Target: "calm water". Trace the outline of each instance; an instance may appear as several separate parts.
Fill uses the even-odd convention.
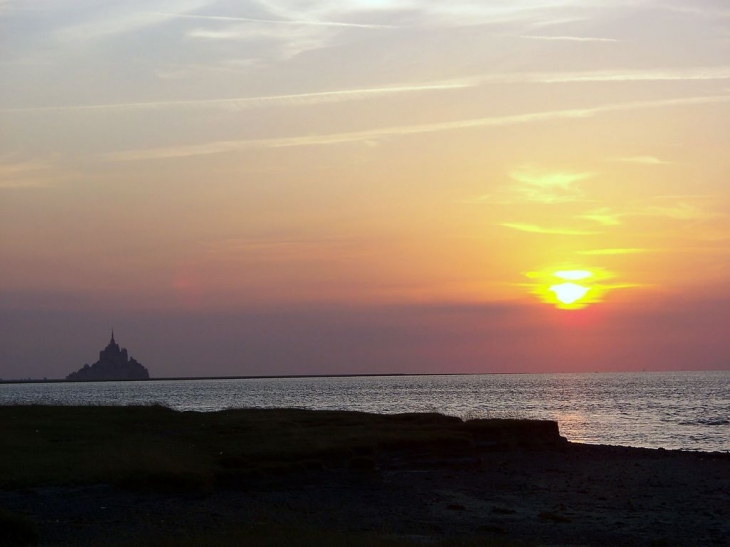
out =
[[[256,407],[302,407],[316,409],[339,409],[386,413],[433,411],[464,417],[526,417],[558,420],[562,434],[572,441],[589,443],[709,451],[730,451],[730,371],[704,372],[443,376],[424,376],[215,380],[47,384],[0,384],[0,405],[19,404],[118,405],[159,403],[180,410],[210,411],[227,408]]]

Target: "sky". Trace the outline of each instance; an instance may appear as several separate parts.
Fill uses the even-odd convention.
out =
[[[0,378],[60,378],[97,358],[114,328],[117,341],[157,377],[250,375],[624,371],[730,369],[730,53],[730,9],[725,0],[456,0],[448,2],[409,0],[0,0]],[[561,302],[560,285],[588,294],[574,303]]]

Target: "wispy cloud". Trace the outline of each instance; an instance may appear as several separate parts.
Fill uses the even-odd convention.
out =
[[[160,101],[88,105],[57,106],[1,109],[3,113],[83,111],[146,110],[173,109],[220,109],[235,111],[272,106],[290,106],[313,105],[375,98],[417,92],[461,89],[474,86],[476,82],[466,79],[394,85],[390,86],[305,93],[252,97],[244,97],[217,99]]]
[[[532,224],[514,223],[501,223],[497,225],[524,232],[551,235],[559,235],[582,236],[595,235],[599,232],[572,229],[566,228],[550,228]]]
[[[576,42],[618,42],[619,40],[611,38],[581,36],[559,35],[521,35],[520,38],[532,40],[551,41]]]
[[[590,6],[579,0],[560,0],[553,2],[530,0],[502,2],[477,2],[469,0],[458,0],[447,2],[418,2],[414,3],[426,21],[432,25],[451,26],[496,25],[518,23],[527,24],[533,27],[541,27],[586,20],[591,15],[590,10],[598,5]],[[397,7],[397,3],[392,4]]]
[[[592,178],[597,174],[590,172],[581,172],[561,170],[549,170],[527,165],[516,168],[509,172],[509,177],[513,183],[487,195],[476,196],[464,202],[474,204],[485,203],[509,205],[529,202],[547,204],[556,204],[582,201],[586,200],[583,190],[576,184]]]
[[[701,6],[680,5],[670,6],[665,5],[663,6],[659,6],[665,9],[681,13],[713,18],[730,18],[730,9],[723,7]]]
[[[37,158],[33,159],[19,159],[13,154],[0,156],[0,189],[23,188],[44,188],[52,186],[66,178],[61,172],[57,170],[53,164],[52,158],[42,159]]]
[[[718,217],[718,214],[708,211],[703,207],[687,202],[692,199],[704,199],[706,196],[678,196],[674,197],[660,196],[653,202],[665,202],[661,204],[652,203],[634,204],[623,210],[619,210],[608,208],[602,208],[590,211],[577,217],[581,219],[591,220],[605,226],[614,226],[623,224],[625,218],[636,217],[660,217],[686,221],[705,220]]]
[[[589,220],[605,226],[614,226],[621,225],[624,214],[616,212],[609,208],[599,208],[578,216],[578,218]]]
[[[152,15],[161,16],[168,18],[179,18],[208,21],[231,22],[242,22],[269,25],[302,26],[331,27],[355,28],[370,29],[394,29],[402,27],[395,25],[379,24],[357,23],[303,19],[266,19],[243,17],[190,14],[170,13],[148,12]]]
[[[625,157],[613,158],[611,161],[623,163],[629,163],[645,165],[670,165],[675,162],[666,161],[658,158],[654,156],[646,156],[639,156]]]
[[[672,205],[651,205],[631,211],[628,214],[632,216],[648,216],[665,217],[680,220],[698,220],[705,219],[716,216],[716,214],[709,212],[702,208],[692,204],[686,203],[679,203]]]
[[[371,142],[382,138],[484,127],[498,127],[540,122],[561,119],[577,119],[588,118],[605,113],[645,109],[720,103],[730,102],[730,95],[705,96],[676,99],[610,104],[588,108],[538,112],[506,116],[489,117],[438,123],[400,126],[354,132],[349,132],[319,135],[231,141],[216,141],[208,143],[116,152],[105,155],[104,159],[114,161],[124,161],[174,158],[228,152],[253,148],[274,148],[338,144],[357,142]]]
[[[371,88],[351,89],[295,94],[285,94],[269,96],[134,102],[81,105],[49,106],[38,106],[0,109],[1,113],[16,113],[115,110],[185,108],[202,108],[238,110],[277,105],[288,106],[302,106],[386,96],[413,91],[445,91],[471,88],[487,84],[510,83],[555,83],[611,81],[618,82],[632,81],[701,80],[730,79],[730,65],[720,67],[668,70],[537,73],[524,73],[469,76],[447,80],[437,80],[429,82],[396,84]],[[588,116],[603,110],[632,109],[655,106],[725,102],[730,95],[691,98],[610,105],[579,110],[566,110],[555,113],[559,116]],[[223,37],[227,31],[198,31],[209,37]],[[637,163],[641,160],[648,164],[650,156],[632,158]],[[246,59],[248,65],[255,64],[256,60]],[[174,76],[179,76],[180,70],[170,72]],[[630,161],[630,157],[623,160]]]
[[[515,83],[564,83],[617,82],[648,81],[699,81],[722,80],[730,79],[730,66],[725,65],[697,67],[678,67],[635,69],[618,69],[595,71],[575,71],[531,72],[500,73],[488,75],[476,76],[480,83],[488,84]]]
[[[169,20],[170,13],[183,14],[206,7],[211,4],[214,0],[178,0],[174,2],[167,0],[156,0],[153,5],[169,9],[163,9],[157,12],[153,10],[147,11],[138,10],[134,4],[121,3],[117,5],[111,4],[109,9],[101,10],[88,10],[85,14],[88,20],[56,30],[53,35],[57,40],[72,42],[83,42],[136,31],[140,29],[164,23]],[[162,11],[170,12],[163,16]]]
[[[571,202],[583,200],[584,195],[580,188],[576,187],[576,183],[595,177],[595,173],[587,172],[552,171],[537,169],[533,167],[524,166],[512,171],[508,176],[517,183],[510,190],[522,200],[551,204]]]
[[[598,249],[582,251],[578,251],[577,254],[581,255],[590,256],[604,256],[623,255],[640,254],[644,253],[651,252],[651,250],[643,248],[610,248],[606,249]]]

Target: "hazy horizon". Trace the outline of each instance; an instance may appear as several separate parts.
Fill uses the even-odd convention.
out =
[[[114,327],[118,341],[156,377],[264,375],[610,371],[730,369],[730,35],[730,10],[722,0],[638,0],[627,5],[601,0],[460,0],[441,5],[421,0],[163,0],[96,3],[83,0],[0,0],[0,317],[0,378],[61,378],[96,358]]]

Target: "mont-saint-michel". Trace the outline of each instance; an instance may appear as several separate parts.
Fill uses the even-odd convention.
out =
[[[143,365],[128,355],[127,348],[120,348],[114,337],[114,333],[112,330],[110,342],[104,349],[100,351],[98,361],[91,365],[85,364],[81,369],[66,376],[66,380],[71,381],[127,380],[144,380],[149,379],[149,372]]]

